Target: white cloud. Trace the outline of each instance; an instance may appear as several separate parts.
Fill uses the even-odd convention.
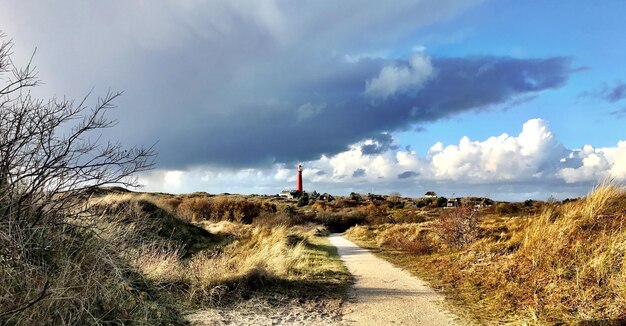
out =
[[[274,178],[277,180],[285,181],[290,179],[289,178],[292,176],[291,170],[287,169],[283,167],[279,167],[276,169],[276,173],[274,174]]]
[[[598,181],[608,177],[620,180],[626,180],[626,141],[619,141],[617,147],[601,148],[595,148],[590,145],[586,145],[580,150],[574,151],[569,155],[565,161],[569,161],[578,162],[579,166],[563,168],[558,173],[559,176],[569,183],[591,181]]]
[[[612,162],[613,164],[611,170],[611,175],[619,179],[626,179],[626,141],[620,141],[612,156]]]
[[[353,144],[345,151],[329,157],[323,156],[315,161],[303,162],[305,189],[344,194],[354,191],[366,192],[373,191],[384,192],[399,191],[407,195],[420,195],[423,190],[450,189],[448,195],[491,195],[499,198],[512,199],[546,197],[551,196],[570,197],[584,195],[591,185],[610,175],[620,181],[626,180],[626,141],[620,141],[616,147],[595,148],[589,144],[574,150],[566,149],[549,129],[547,122],[541,119],[533,119],[525,122],[519,135],[512,136],[505,133],[479,141],[464,137],[456,144],[446,145],[437,141],[423,157],[414,151],[390,148],[377,154],[363,154],[363,145],[374,144],[376,140],[370,139]],[[277,163],[270,169],[263,170],[255,169],[232,170],[201,168],[184,171],[156,171],[140,179],[153,191],[184,192],[197,191],[255,193],[275,193],[295,186],[296,167]],[[410,178],[400,177],[409,174]],[[361,170],[366,173],[354,173]]]
[[[361,152],[361,146],[370,142],[366,141],[351,146],[349,150],[338,154],[330,158],[328,162],[333,171],[331,178],[335,177],[334,181],[339,182],[344,182],[343,176],[352,176],[356,170],[363,169],[366,171],[365,178],[368,181],[375,182],[379,178],[387,178],[393,175],[394,153],[390,151],[375,155],[366,155]]]
[[[365,94],[374,97],[386,98],[397,93],[401,93],[419,89],[423,83],[429,79],[433,74],[433,68],[430,57],[422,53],[417,53],[411,56],[408,66],[399,66],[391,65],[383,67],[378,76],[366,82]]]
[[[142,190],[151,191],[161,191],[176,192],[185,191],[184,186],[182,179],[187,175],[188,171],[172,170],[158,170],[147,173],[140,176],[140,183],[144,186]]]
[[[437,144],[431,148],[432,159],[431,163],[435,178],[445,179],[490,182],[498,180],[522,180],[532,178],[549,177],[550,162],[558,161],[565,154],[565,150],[557,141],[554,136],[548,129],[546,122],[540,119],[532,119],[525,123],[521,132],[517,137],[504,134],[497,137],[491,137],[484,141],[472,141],[467,137],[463,137],[457,145],[450,145],[444,148],[442,144]]]

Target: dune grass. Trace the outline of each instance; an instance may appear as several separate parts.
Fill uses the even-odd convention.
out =
[[[173,306],[164,301],[152,282],[128,264],[121,254],[128,243],[126,236],[128,230],[118,226],[119,239],[104,239],[99,232],[83,223],[68,222],[62,225],[20,229],[23,233],[19,235],[2,233],[7,229],[3,224],[0,234],[3,244],[0,255],[0,325],[74,325],[107,324],[170,325],[185,324],[182,317]],[[19,241],[3,242],[9,236]]]
[[[539,215],[520,217],[484,216],[479,219],[476,239],[462,248],[454,248],[437,236],[436,221],[409,225],[387,225],[372,227],[354,227],[346,233],[349,238],[373,249],[380,255],[430,281],[435,286],[445,288],[449,298],[467,308],[463,312],[481,323],[576,324],[623,324],[626,320],[626,194],[623,188],[610,184],[598,187],[581,200],[564,204],[547,204]],[[414,245],[428,246],[429,251],[413,251],[392,239],[403,238]]]
[[[29,230],[22,243],[34,245],[26,251],[30,257],[21,257],[17,253],[24,248],[4,246],[0,252],[0,324],[15,325],[116,324],[186,324],[183,315],[188,311],[202,307],[235,304],[248,299],[279,298],[286,300],[334,300],[340,303],[344,298],[351,279],[349,274],[323,234],[323,227],[312,225],[291,226],[282,219],[267,219],[263,224],[244,224],[239,220],[219,221],[201,220],[195,224],[163,203],[162,199],[172,196],[104,191],[90,197],[85,214],[64,220],[64,226],[47,229]],[[0,229],[0,241],[4,240],[4,229]],[[40,248],[40,243],[47,243],[50,247]],[[44,293],[42,299],[34,301],[40,293]],[[18,261],[7,260],[11,257],[20,257]],[[18,311],[11,307],[24,308]],[[231,207],[251,207],[245,205]]]
[[[321,228],[316,226],[258,225],[244,224],[234,221],[223,221],[215,222],[203,220],[195,224],[188,223],[174,215],[175,210],[163,203],[163,199],[144,194],[125,194],[107,196],[97,199],[94,207],[103,207],[102,216],[135,216],[134,220],[126,222],[138,230],[137,224],[153,221],[147,231],[139,231],[142,235],[134,237],[143,239],[124,254],[130,264],[150,281],[183,299],[191,306],[195,304],[222,304],[247,298],[255,294],[281,293],[293,297],[306,297],[327,296],[331,298],[343,298],[350,279],[334,248],[327,243]],[[109,237],[118,235],[110,232]]]

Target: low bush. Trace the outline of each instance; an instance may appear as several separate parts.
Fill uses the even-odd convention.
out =
[[[467,206],[462,206],[446,210],[443,212],[433,225],[434,232],[448,247],[456,249],[463,248],[477,239],[479,230],[478,225],[478,212]]]

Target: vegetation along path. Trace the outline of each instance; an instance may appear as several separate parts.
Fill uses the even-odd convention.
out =
[[[347,324],[362,325],[383,325],[394,324],[417,325],[455,325],[460,323],[457,317],[443,308],[443,296],[427,286],[425,282],[394,266],[390,263],[375,256],[369,251],[358,246],[338,234],[331,234],[330,239],[331,243],[337,247],[339,254],[350,272],[354,275],[355,279],[353,298],[345,305],[343,321]]]

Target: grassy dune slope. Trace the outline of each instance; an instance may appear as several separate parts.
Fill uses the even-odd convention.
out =
[[[486,216],[479,218],[475,240],[459,249],[442,240],[437,222],[371,227],[354,227],[347,232],[348,237],[378,251],[381,255],[444,288],[453,300],[469,308],[464,311],[483,323],[508,322],[620,324],[626,320],[626,192],[614,185],[600,187],[581,200],[564,204],[547,205],[537,216],[515,217]]]
[[[96,201],[95,207],[101,207],[103,216],[125,216],[125,222],[138,232],[136,238],[142,238],[144,242],[138,243],[126,254],[131,265],[153,282],[187,299],[189,303],[221,303],[248,297],[253,293],[284,293],[293,296],[316,296],[320,294],[336,298],[341,298],[349,281],[349,275],[338,258],[335,249],[329,245],[318,227],[310,226],[289,227],[282,225],[253,225],[227,221],[213,222],[205,220],[192,225],[175,216],[172,210],[165,205],[161,206],[164,201],[145,194],[109,195]],[[141,223],[150,223],[147,227],[137,226]]]
[[[190,221],[198,212],[187,210],[188,216],[181,217],[162,201],[169,196],[104,190],[92,196],[88,204],[88,215],[65,221],[68,226],[43,230],[31,230],[30,237],[44,236],[49,239],[47,248],[32,247],[20,261],[9,261],[4,257],[17,257],[8,246],[0,250],[0,324],[19,325],[108,324],[186,324],[182,314],[199,307],[227,305],[250,299],[273,298],[273,302],[300,300],[342,302],[351,277],[322,233],[324,228],[313,226],[287,226],[278,219],[274,225],[270,223],[271,207],[265,213],[268,217],[263,224],[244,224],[236,221],[246,219],[248,210],[255,205],[236,200],[217,198],[216,202],[227,209],[238,209],[224,216],[235,216],[234,221]],[[45,294],[41,300],[19,311],[10,307],[20,307],[40,293],[45,288]]]

